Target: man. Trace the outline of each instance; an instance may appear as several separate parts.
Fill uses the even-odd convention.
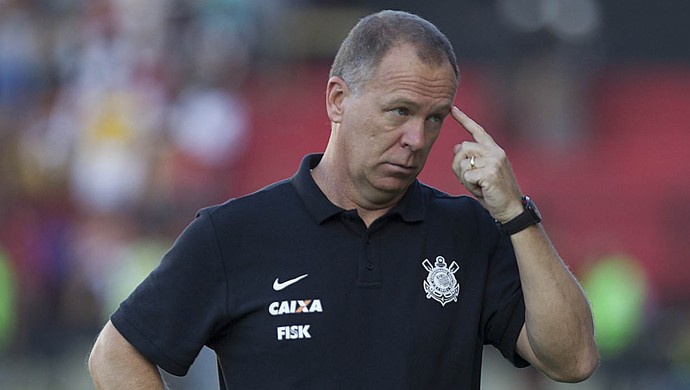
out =
[[[323,155],[306,156],[295,176],[250,195],[201,211],[155,270],[116,311],[99,336],[89,359],[89,369],[98,388],[163,388],[156,366],[182,376],[204,344],[217,351],[222,385],[231,388],[366,389],[479,388],[483,344],[494,344],[516,367],[531,364],[553,379],[574,382],[589,377],[599,362],[590,309],[580,287],[551,246],[532,202],[522,195],[505,154],[485,130],[452,105],[459,79],[455,55],[446,37],[426,20],[404,12],[384,11],[362,19],[343,43],[334,62],[326,91],[326,108],[332,124],[330,138]],[[449,115],[466,129],[474,140],[457,145],[451,171],[476,198],[449,196],[416,180],[444,121]]]

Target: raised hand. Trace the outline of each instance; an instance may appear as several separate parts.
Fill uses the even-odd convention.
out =
[[[465,141],[454,146],[455,155],[452,164],[453,171],[465,188],[489,211],[493,218],[500,222],[505,223],[521,213],[523,209],[521,202],[521,192],[509,161],[505,152],[482,127],[456,107],[452,107],[451,116],[472,136],[473,141]]]

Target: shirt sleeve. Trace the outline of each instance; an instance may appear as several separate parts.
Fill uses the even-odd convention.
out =
[[[227,323],[227,280],[209,211],[202,210],[191,224],[186,228],[163,258],[160,264],[133,292],[119,307],[111,317],[111,321],[118,330],[142,355],[161,368],[174,375],[185,375],[201,349],[219,328]]]
[[[517,339],[524,324],[525,318],[525,306],[517,264],[513,248],[509,239],[501,234],[495,226],[491,226],[495,240],[494,250],[490,259],[484,309],[482,319],[485,337],[484,344],[489,344],[495,346],[507,360],[517,367],[526,367],[530,364],[518,354],[516,350]]]

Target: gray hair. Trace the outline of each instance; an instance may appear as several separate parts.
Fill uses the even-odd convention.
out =
[[[401,44],[411,44],[416,48],[418,59],[441,66],[446,59],[453,68],[457,82],[459,78],[459,71],[454,50],[448,39],[438,28],[428,21],[416,15],[401,11],[384,10],[361,19],[350,32],[339,48],[331,68],[330,77],[337,76],[343,79],[350,89],[356,94],[361,88],[390,49]]]

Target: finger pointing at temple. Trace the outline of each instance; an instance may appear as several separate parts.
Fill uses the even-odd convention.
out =
[[[469,117],[457,107],[453,106],[451,113],[452,117],[470,134],[477,143],[484,145],[490,146],[496,144],[492,137],[484,130],[484,128]]]
[[[522,211],[521,198],[521,192],[505,152],[481,126],[456,107],[452,107],[451,114],[456,121],[472,136],[473,140],[464,141],[454,147],[455,154],[452,165],[453,171],[462,184],[491,214],[494,218],[500,221],[507,221]]]

